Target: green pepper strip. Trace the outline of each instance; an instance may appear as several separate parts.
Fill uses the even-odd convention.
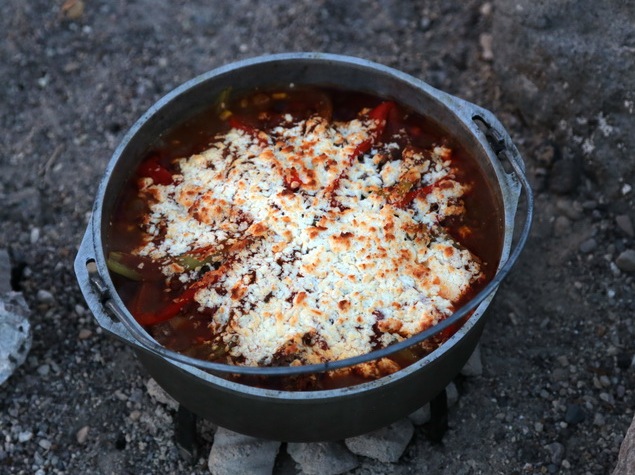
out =
[[[134,269],[124,262],[126,255],[125,253],[113,251],[109,253],[107,261],[107,266],[110,271],[134,281],[139,281],[143,280],[141,273]]]

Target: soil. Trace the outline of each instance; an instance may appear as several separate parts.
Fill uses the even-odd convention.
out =
[[[507,474],[557,473],[608,474],[616,464],[619,447],[633,417],[635,333],[635,279],[619,256],[635,246],[632,228],[634,192],[625,184],[619,197],[609,200],[603,194],[603,183],[590,179],[576,161],[556,161],[565,139],[548,128],[528,128],[508,99],[501,96],[492,64],[497,52],[488,47],[493,5],[475,0],[414,2],[391,0],[348,2],[321,0],[253,2],[245,1],[33,1],[5,0],[0,7],[0,163],[0,247],[11,251],[13,288],[23,293],[32,311],[33,345],[27,360],[0,389],[0,465],[9,473],[205,473],[213,429],[202,424],[203,456],[192,465],[182,460],[173,441],[173,409],[152,400],[145,386],[149,377],[128,347],[102,333],[84,303],[73,270],[73,261],[85,229],[101,174],[126,130],[158,99],[181,83],[208,70],[239,59],[276,52],[317,51],[354,55],[398,68],[441,89],[489,109],[505,124],[524,158],[536,195],[536,216],[529,241],[520,260],[495,297],[481,345],[484,369],[482,376],[462,380],[460,401],[449,412],[449,428],[441,443],[430,442],[420,427],[398,463],[388,464],[365,458],[352,473]],[[281,473],[289,463],[282,458],[275,470]]]

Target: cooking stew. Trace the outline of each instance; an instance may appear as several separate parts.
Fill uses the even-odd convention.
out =
[[[494,276],[501,250],[502,218],[479,167],[432,119],[412,112],[407,106],[361,93],[324,88],[290,87],[237,94],[226,91],[202,113],[157,140],[123,190],[111,225],[107,263],[118,292],[135,318],[161,345],[189,356],[236,365],[264,366],[299,365],[337,360],[366,353],[403,340],[450,316]],[[323,374],[280,380],[283,389],[317,389],[338,387],[375,379],[403,368],[428,353],[449,337],[456,328],[420,345],[379,360]],[[241,377],[243,382],[259,384],[256,377]]]

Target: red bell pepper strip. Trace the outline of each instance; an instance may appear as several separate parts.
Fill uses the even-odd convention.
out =
[[[138,312],[135,316],[137,320],[141,325],[146,326],[154,325],[168,320],[177,315],[185,306],[187,304],[193,300],[197,291],[199,290],[199,286],[191,286],[161,310],[157,312]]]
[[[233,259],[230,257],[246,247],[254,241],[256,237],[249,237],[234,244],[224,251],[226,258],[225,262],[216,270],[211,270],[202,275],[200,279],[192,284],[178,296],[160,310],[155,312],[151,311],[145,311],[137,306],[137,313],[133,312],[138,322],[142,325],[154,325],[166,321],[179,314],[184,308],[188,304],[193,301],[198,290],[215,284],[229,269]],[[137,297],[141,301],[139,293]]]
[[[391,101],[384,101],[377,106],[368,113],[369,117],[374,120],[384,122],[384,125],[382,125],[382,132],[385,125],[385,120],[386,122],[389,112],[395,107],[395,103]]]
[[[358,156],[370,150],[372,146],[379,142],[385,129],[389,113],[395,107],[395,103],[391,101],[385,101],[377,106],[368,113],[368,117],[374,120],[377,124],[375,128],[371,131],[371,137],[358,144],[349,157],[349,165],[351,165]]]
[[[426,196],[432,192],[435,188],[439,188],[444,183],[448,180],[444,177],[436,182],[429,185],[406,192],[400,199],[390,202],[395,206],[399,208],[405,208],[411,204],[416,197],[422,196]]]
[[[152,155],[152,156],[144,160],[140,165],[137,172],[140,177],[147,177],[152,179],[155,184],[162,185],[169,185],[173,183],[173,178],[172,173],[162,165],[160,164],[158,155]]]

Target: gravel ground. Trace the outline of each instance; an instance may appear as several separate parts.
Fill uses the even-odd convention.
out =
[[[601,184],[588,178],[579,166],[551,166],[560,146],[549,130],[528,129],[498,92],[492,61],[497,52],[489,46],[492,6],[485,2],[433,0],[419,3],[395,0],[344,2],[321,0],[253,2],[243,1],[35,1],[4,0],[0,7],[0,230],[0,247],[11,251],[13,287],[22,292],[32,311],[33,345],[27,360],[0,389],[0,464],[4,473],[208,473],[206,456],[192,465],[182,461],[173,442],[173,409],[152,399],[146,387],[148,377],[128,348],[102,334],[84,304],[71,268],[103,169],[124,132],[154,102],[177,85],[212,68],[239,59],[268,53],[309,50],[354,55],[393,66],[493,111],[509,129],[526,160],[536,192],[537,216],[527,249],[490,308],[490,319],[482,340],[484,375],[463,381],[460,400],[450,411],[450,428],[441,444],[430,443],[419,427],[402,458],[393,464],[363,458],[355,474],[403,473],[456,474],[609,473],[615,465],[620,444],[633,417],[635,333],[635,282],[629,249],[633,249],[633,191],[625,184],[620,196],[606,199]],[[212,427],[202,423],[203,448],[208,454],[213,435]],[[279,473],[293,473],[293,461],[281,456],[275,470]]]

